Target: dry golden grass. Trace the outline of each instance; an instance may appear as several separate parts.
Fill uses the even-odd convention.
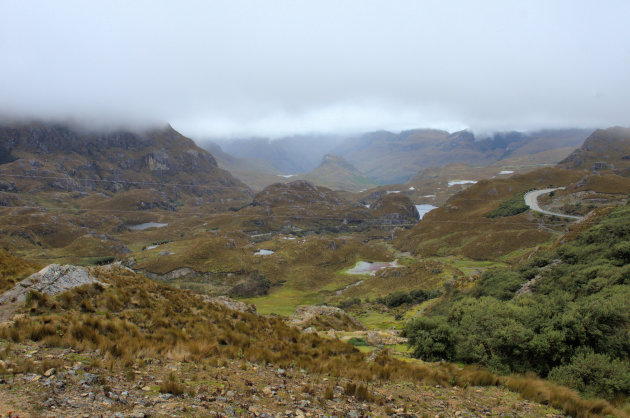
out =
[[[16,282],[25,278],[39,269],[37,265],[29,262],[20,258],[16,257],[4,249],[0,248],[0,293],[1,293],[13,287]]]
[[[540,227],[538,219],[528,212],[518,215],[501,218],[488,219],[484,216],[497,208],[500,202],[508,199],[515,194],[535,187],[544,188],[551,186],[563,186],[576,182],[584,175],[580,172],[555,168],[544,168],[533,172],[504,179],[484,180],[455,195],[443,206],[427,214],[420,223],[408,231],[403,231],[396,236],[395,245],[399,248],[426,256],[441,255],[462,255],[473,259],[488,260],[495,259],[519,249],[534,247],[548,240],[552,236],[548,230]],[[555,222],[552,226],[557,229],[562,227],[563,222]]]

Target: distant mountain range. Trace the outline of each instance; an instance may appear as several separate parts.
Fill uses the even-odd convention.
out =
[[[403,183],[424,168],[454,163],[463,163],[475,166],[486,166],[506,158],[523,156],[566,147],[578,147],[592,131],[583,129],[549,130],[525,133],[517,132],[498,133],[488,137],[477,138],[474,134],[468,131],[462,131],[453,133],[437,130],[418,129],[402,132],[398,134],[384,131],[367,134],[346,141],[333,151],[344,157],[361,171],[381,184]]]
[[[339,136],[327,135],[299,135],[272,140],[267,138],[251,138],[223,141],[219,140],[211,141],[199,140],[202,147],[207,143],[219,145],[223,151],[235,157],[249,161],[264,161],[280,174],[288,174],[305,173],[314,169],[320,164],[322,158],[345,139]]]
[[[404,183],[425,168],[457,163],[479,167],[491,165],[502,160],[523,164],[556,163],[580,145],[592,131],[587,129],[564,129],[529,132],[508,132],[479,137],[468,131],[450,132],[428,129],[419,129],[397,133],[381,131],[345,138],[338,136],[297,136],[275,140],[263,139],[245,139],[221,142],[219,149],[228,156],[220,157],[215,143],[206,142],[204,146],[216,155],[222,167],[231,171],[240,179],[252,187],[259,189],[278,179],[278,175],[296,175],[317,169],[317,173],[305,175],[316,182],[325,177],[333,177],[333,173],[324,175],[325,167],[317,167],[326,154],[338,155],[354,166],[357,173],[375,184],[389,184]],[[352,182],[352,187],[341,185],[341,189],[356,191],[358,182]],[[332,187],[339,187],[326,180],[323,184]]]

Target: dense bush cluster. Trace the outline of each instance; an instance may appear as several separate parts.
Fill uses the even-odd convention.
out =
[[[484,273],[475,287],[467,292],[454,292],[428,316],[418,318],[407,327],[406,333],[417,357],[429,360],[445,360],[483,364],[500,373],[532,371],[579,390],[586,395],[617,399],[630,395],[630,248],[630,207],[624,206],[616,210],[572,241],[561,246],[554,252],[542,254],[517,269],[497,269]]]
[[[419,290],[414,290],[408,293],[402,292],[395,292],[383,297],[376,299],[376,302],[384,304],[390,308],[394,308],[406,304],[419,304],[424,302],[424,301],[438,297],[442,293],[438,290],[427,290],[417,289]]]
[[[267,294],[271,286],[270,281],[256,272],[249,275],[251,276],[246,281],[239,283],[230,289],[229,294],[230,297],[240,297],[242,298],[260,296]]]
[[[486,215],[487,218],[494,218],[512,216],[526,211],[529,209],[524,200],[524,194],[527,192],[520,192],[522,193],[517,193],[507,200],[500,203],[498,207],[494,210]]]

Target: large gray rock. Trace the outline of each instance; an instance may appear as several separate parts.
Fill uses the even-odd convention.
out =
[[[223,296],[211,297],[205,295],[204,301],[211,303],[217,306],[224,307],[237,311],[246,313],[257,314],[256,308],[254,305],[246,303]]]
[[[96,283],[101,283],[89,273],[87,268],[69,265],[51,264],[18,283],[15,287],[9,290],[0,296],[0,304],[11,302],[23,302],[30,291],[35,291],[50,295],[55,295],[70,289],[87,284]]]

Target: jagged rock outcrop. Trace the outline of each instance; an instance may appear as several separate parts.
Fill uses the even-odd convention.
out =
[[[18,283],[17,285],[0,296],[0,304],[11,302],[23,302],[29,292],[34,291],[50,295],[55,295],[70,289],[87,284],[100,283],[90,272],[87,268],[69,265],[51,264]]]

